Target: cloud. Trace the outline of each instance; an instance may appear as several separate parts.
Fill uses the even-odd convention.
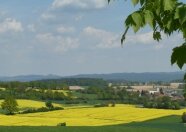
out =
[[[29,24],[27,27],[29,31],[34,32],[36,31],[35,25],[33,24]]]
[[[95,28],[90,26],[83,29],[84,36],[85,34],[88,39],[89,39],[90,43],[94,43],[94,47],[100,48],[104,49],[115,48],[121,47],[121,38],[120,34],[111,32],[101,29]],[[159,43],[153,39],[153,32],[148,32],[146,33],[139,33],[131,35],[127,35],[125,40],[124,45],[129,45],[133,44],[133,45],[137,44],[146,45],[152,45],[153,49],[158,50],[162,49],[164,48],[166,44],[165,44],[164,40],[166,40],[166,35],[164,34],[162,34],[162,41]]]
[[[159,50],[165,47],[164,46],[163,44],[157,44],[153,47],[157,50]]]
[[[83,9],[99,9],[104,8],[107,4],[106,0],[54,0],[53,5],[52,3],[52,8],[54,9],[65,8],[72,7],[70,8]]]
[[[18,21],[17,21],[14,19],[10,18],[6,18],[3,22],[0,23],[0,33],[9,32],[9,31],[12,32],[22,32],[24,30],[22,26],[22,23]]]
[[[75,21],[79,21],[82,20],[83,16],[84,15],[78,15],[75,17]]]
[[[37,40],[43,44],[44,44],[45,47],[49,50],[51,50],[55,52],[60,52],[62,53],[68,51],[68,50],[78,48],[79,44],[79,40],[78,38],[64,37],[63,37],[59,35],[54,35],[50,33],[45,33],[43,34],[39,34],[36,36]]]
[[[57,28],[57,31],[60,33],[71,33],[75,32],[75,28],[73,27],[67,27],[61,26]]]
[[[106,31],[101,29],[99,29],[92,27],[88,26],[90,27],[87,27],[83,29],[83,33],[89,37],[90,37],[90,41],[94,41],[97,45],[95,46],[98,48],[116,48],[121,46],[120,43],[120,36],[111,32]]]
[[[0,10],[0,16],[2,17],[6,15],[7,13],[7,12]]]
[[[125,43],[127,43],[132,44],[130,43],[135,44],[139,44],[137,43],[144,44],[150,44],[155,42],[155,40],[153,38],[153,32],[146,32],[148,33],[144,33],[140,34],[138,33],[134,35],[128,35],[127,34]]]
[[[55,19],[57,17],[55,15],[48,12],[44,13],[41,15],[41,17],[42,19],[47,20],[51,19]]]
[[[151,32],[141,33],[137,33],[133,35],[128,35],[127,34],[126,39],[124,43],[129,44],[156,44],[160,43],[158,42],[157,41],[153,39],[153,31],[149,31]],[[163,40],[167,38],[165,34],[163,33],[161,33],[162,40],[160,42],[164,41]],[[163,46],[161,46],[159,47],[158,45],[159,48]]]

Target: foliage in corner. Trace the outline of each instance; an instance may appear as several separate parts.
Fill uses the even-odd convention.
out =
[[[175,47],[173,50],[172,57],[171,58],[171,62],[172,64],[176,63],[179,67],[181,70],[183,66],[186,62],[186,43],[184,43],[184,44],[178,47]]]
[[[172,65],[176,63],[179,67],[181,69],[186,62],[186,4],[182,2],[179,2],[179,0],[131,0],[134,6],[139,5],[140,8],[132,13],[126,18],[125,23],[126,29],[121,39],[121,41],[122,45],[125,39],[126,39],[126,35],[128,31],[129,27],[133,29],[135,33],[139,31],[141,29],[139,28],[144,28],[144,26],[148,25],[152,28],[153,32],[153,39],[159,42],[162,38],[162,33],[167,34],[165,35],[170,36],[175,32],[179,32],[183,35],[183,39],[185,43],[182,45],[173,49],[173,53],[171,59],[171,61]],[[108,0],[109,4],[112,0]],[[186,76],[185,74],[185,78],[186,80]]]

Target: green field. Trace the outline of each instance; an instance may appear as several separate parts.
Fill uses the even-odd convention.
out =
[[[0,127],[0,132],[83,132],[81,131],[86,132],[185,132],[186,130],[186,126],[184,127],[185,126],[181,123],[181,119],[180,116],[166,116],[168,117],[163,117],[156,119],[146,121],[142,122],[135,122],[127,124],[116,125],[110,126],[103,126],[79,127],[47,127],[43,126],[37,127],[28,127],[24,126],[20,127]]]

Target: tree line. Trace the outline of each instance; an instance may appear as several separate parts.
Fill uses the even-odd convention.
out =
[[[103,87],[107,86],[107,81],[106,81],[102,79],[86,78],[64,78],[60,79],[54,79],[42,80],[26,82],[10,81],[12,82],[0,82],[0,87],[7,88],[26,88],[30,87],[32,88],[55,89],[68,89],[70,85],[71,86],[76,86],[74,85],[83,86],[98,86]]]

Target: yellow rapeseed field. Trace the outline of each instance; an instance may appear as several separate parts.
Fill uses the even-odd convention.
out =
[[[133,105],[129,105],[117,104],[116,107],[108,107],[96,108],[92,107],[88,108],[78,107],[69,108],[69,107],[64,110],[55,111],[39,113],[25,114],[20,115],[8,116],[0,114],[0,125],[7,126],[55,126],[59,123],[66,122],[68,127],[69,126],[98,126],[107,125],[118,124],[127,123],[135,121],[143,121],[160,117],[172,115],[180,115],[184,112],[186,112],[186,109],[178,110],[164,110],[156,109],[138,108]],[[45,104],[43,102],[26,100],[18,100],[18,102],[21,106],[22,107],[41,107]]]
[[[17,102],[19,106],[19,108],[36,108],[45,107],[45,102],[40,101],[28,100],[18,99]],[[56,106],[60,106],[62,105],[56,104],[53,105]],[[0,100],[0,105],[3,101],[4,100]]]

